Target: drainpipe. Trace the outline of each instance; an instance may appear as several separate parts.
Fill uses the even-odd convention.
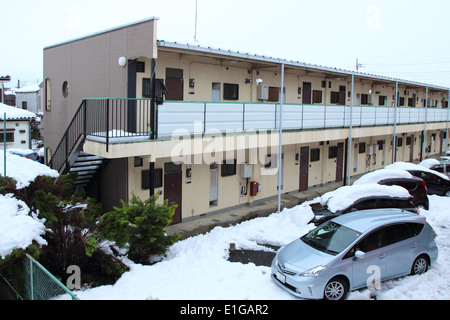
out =
[[[394,117],[394,126],[393,141],[393,145],[392,162],[393,164],[396,160],[396,150],[397,142],[396,135],[397,117],[398,98],[398,81],[396,81],[395,94],[395,100],[394,104],[395,108]]]
[[[350,128],[348,144],[347,153],[347,160],[348,158],[347,165],[347,185],[350,186],[351,170],[351,154],[353,149],[352,146],[352,127],[353,115],[354,95],[354,74],[352,74],[351,98],[350,113]]]
[[[155,114],[156,98],[156,89],[155,91],[156,85],[155,73],[156,65],[156,59],[152,57],[151,62],[151,90],[150,113],[150,128],[151,132],[150,135],[150,139],[153,140],[157,137],[157,125],[156,121],[157,121]],[[154,169],[155,163],[151,156],[149,166],[150,196],[154,196]]]
[[[426,91],[425,106],[425,118],[423,135],[422,144],[422,148],[421,161],[423,161],[425,156],[426,135],[427,118],[428,110],[427,106],[428,102],[428,87],[426,87]]]
[[[281,168],[282,158],[282,111],[284,95],[283,89],[284,85],[284,63],[282,63],[281,66],[281,84],[280,93],[281,91],[280,100],[279,122],[279,142],[278,163],[278,202],[277,211],[279,214],[281,207],[281,176],[282,172]]]
[[[447,114],[447,118],[446,135],[446,142],[445,151],[445,155],[447,155],[448,147],[448,141],[449,125],[450,107],[450,91],[449,89],[448,96]]]

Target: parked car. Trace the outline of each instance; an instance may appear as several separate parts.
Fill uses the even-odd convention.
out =
[[[446,175],[448,177],[450,177],[450,161],[441,161],[440,164],[435,165],[430,168],[431,169]]]
[[[421,207],[427,210],[429,209],[429,200],[427,194],[427,190],[425,182],[421,179],[412,175],[412,174],[403,169],[380,169],[365,174],[353,183],[353,185],[358,185],[372,183],[377,183],[381,185],[396,185],[405,188],[413,198],[411,201],[415,207]]]
[[[434,194],[437,195],[450,197],[450,180],[446,177],[442,175],[437,174],[438,172],[435,173],[426,171],[416,170],[408,170],[411,174],[424,180],[427,187],[427,192],[430,196]]]
[[[427,188],[427,193],[430,195],[436,194],[442,196],[450,196],[450,179],[444,174],[427,168],[420,165],[409,163],[397,162],[386,167],[387,168],[401,168],[406,170],[414,176],[418,177],[424,180]]]
[[[34,151],[30,149],[9,149],[11,150],[7,150],[12,154],[27,158],[28,159],[39,162],[39,163],[43,163],[43,158],[39,156],[39,154]]]
[[[323,195],[318,202],[309,203],[314,214],[314,218],[310,221],[316,225],[316,226],[337,216],[354,211],[381,208],[397,208],[410,211],[414,213],[418,213],[418,209],[412,202],[413,198],[406,189],[399,186],[393,186],[374,184],[366,184],[362,185],[344,186]]]
[[[334,300],[345,299],[347,292],[377,284],[382,281],[411,274],[422,274],[436,261],[438,254],[438,249],[434,239],[436,235],[424,216],[397,209],[377,209],[353,212],[330,220],[279,250],[272,262],[271,266],[272,278],[276,284],[296,296],[308,299],[327,299]],[[368,273],[369,268],[376,268],[379,277],[375,278],[371,277],[376,272]]]
[[[428,211],[429,207],[429,200],[427,194],[427,188],[425,183],[423,179],[413,176],[410,178],[392,178],[384,179],[378,182],[379,184],[384,185],[395,185],[400,186],[406,189],[412,197],[411,201],[414,206],[418,208],[422,208]]]

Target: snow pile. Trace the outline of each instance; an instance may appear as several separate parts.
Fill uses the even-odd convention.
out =
[[[17,181],[16,185],[17,189],[21,189],[26,187],[39,176],[49,176],[55,178],[59,176],[58,171],[51,169],[47,166],[37,162],[17,155],[11,154],[7,152],[6,161],[6,175]],[[2,153],[0,159],[0,175],[4,175],[4,158]]]
[[[402,198],[409,198],[410,196],[409,192],[404,188],[399,186],[389,186],[372,183],[360,184],[349,186],[344,186],[332,191],[326,193],[320,197],[320,203],[323,205],[327,205],[328,210],[334,213],[347,208],[358,200],[364,197],[375,196],[386,196]]]
[[[45,234],[45,230],[44,221],[37,218],[36,215],[29,215],[30,211],[27,205],[22,201],[18,200],[12,196],[12,193],[5,196],[0,194],[0,257],[3,259],[15,249],[24,249],[30,245],[34,240],[40,245],[48,244],[41,236]]]
[[[383,180],[385,179],[400,178],[410,178],[414,177],[408,172],[402,169],[381,169],[365,174],[353,183],[353,185],[358,185],[372,183],[378,183]]]

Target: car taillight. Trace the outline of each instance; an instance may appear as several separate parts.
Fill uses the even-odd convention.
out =
[[[432,227],[431,229],[431,234],[434,239],[435,237],[436,239],[437,235],[434,229]]]
[[[424,181],[422,179],[422,184],[426,192],[427,192],[427,187]]]

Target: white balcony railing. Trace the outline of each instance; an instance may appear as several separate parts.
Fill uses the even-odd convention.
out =
[[[158,138],[171,137],[175,130],[180,130],[194,134],[199,134],[214,131],[224,132],[228,131],[243,132],[251,130],[273,130],[279,128],[279,104],[259,103],[224,103],[202,102],[166,102],[158,107]],[[305,105],[283,104],[283,130],[301,130],[335,128],[344,128],[350,126],[350,106],[328,105]],[[354,106],[352,121],[354,127],[393,125],[395,120],[395,107],[367,106]],[[428,122],[447,122],[448,115],[448,109],[434,108],[427,108],[397,107],[397,124],[414,124]]]

